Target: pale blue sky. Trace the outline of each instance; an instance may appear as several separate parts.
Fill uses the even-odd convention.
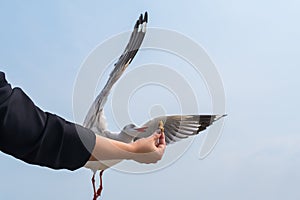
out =
[[[47,2],[37,1],[2,1],[0,3],[0,70],[5,72],[8,80],[15,86],[22,87],[29,96],[42,108],[72,120],[72,95],[75,79],[81,64],[91,50],[108,38],[115,34],[130,30],[138,15],[147,10],[150,16],[150,26],[165,28],[177,31],[191,38],[203,46],[216,65],[222,77],[226,95],[226,110],[229,115],[226,120],[222,136],[213,152],[204,160],[198,160],[199,146],[203,137],[199,136],[189,150],[179,160],[169,167],[154,173],[135,175],[108,170],[104,175],[104,186],[103,199],[118,199],[123,198],[140,199],[234,199],[299,199],[300,140],[298,122],[300,96],[299,91],[300,81],[298,77],[300,72],[299,48],[300,44],[299,35],[300,2],[295,0],[279,1],[242,1],[238,0],[224,1],[219,0],[205,1],[188,0],[184,1],[94,1],[61,1],[55,0]],[[64,170],[56,171],[41,167],[31,166],[0,152],[0,199],[91,199],[90,170],[82,169],[72,172]]]

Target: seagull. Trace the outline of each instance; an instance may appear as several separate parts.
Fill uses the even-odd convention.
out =
[[[156,131],[159,129],[165,133],[166,144],[168,145],[197,134],[205,129],[213,123],[226,115],[180,115],[162,116],[154,118],[139,127],[133,124],[128,124],[118,133],[113,133],[108,130],[106,120],[104,113],[104,106],[111,90],[113,86],[118,80],[132,61],[139,49],[145,36],[148,19],[148,14],[146,11],[143,15],[142,13],[135,24],[128,43],[125,48],[122,54],[114,65],[114,68],[110,74],[107,82],[92,104],[83,123],[84,127],[88,128],[98,135],[127,143],[133,142],[139,139],[151,136]],[[102,175],[104,170],[120,162],[122,160],[111,160],[107,161],[88,161],[84,167],[91,169],[93,173],[92,180],[94,195],[94,200],[96,200],[101,194],[102,188]],[[95,175],[98,170],[100,170],[100,187],[96,192],[95,183]]]
[[[107,82],[104,87],[100,93],[96,98],[90,108],[87,114],[83,123],[83,126],[92,130],[93,132],[102,136],[121,141],[128,143],[133,141],[132,137],[128,137],[123,133],[126,132],[131,131],[131,125],[125,126],[123,130],[120,134],[114,134],[107,130],[107,125],[106,120],[103,109],[108,97],[111,90],[113,86],[122,75],[137,53],[140,47],[145,36],[148,19],[148,13],[146,12],[140,15],[134,26],[133,32],[131,34],[129,41],[121,55],[118,60],[114,65],[114,69],[110,74]],[[92,180],[94,195],[94,200],[95,200],[101,195],[102,187],[102,175],[104,170],[120,161],[115,160],[110,163],[106,163],[95,161],[90,161],[86,163],[85,167],[90,168],[93,172]],[[95,183],[95,175],[98,170],[100,170],[100,187],[96,192]]]

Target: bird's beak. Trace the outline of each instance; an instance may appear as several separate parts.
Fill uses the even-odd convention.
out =
[[[149,127],[142,127],[140,128],[134,128],[135,131],[140,132],[145,132],[145,130]]]

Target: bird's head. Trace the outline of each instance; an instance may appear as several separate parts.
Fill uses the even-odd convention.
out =
[[[135,130],[133,129],[137,126],[133,124],[129,124],[125,126],[124,125],[123,131],[130,131]]]
[[[126,133],[128,135],[136,137],[137,136],[141,133],[145,132],[148,127],[142,127],[138,128],[136,125],[132,124],[129,124],[125,126],[122,131]]]

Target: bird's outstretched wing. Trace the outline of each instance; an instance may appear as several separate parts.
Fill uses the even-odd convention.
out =
[[[142,13],[139,18],[135,24],[134,29],[131,35],[128,43],[124,51],[117,61],[114,65],[115,66],[113,70],[110,74],[109,78],[106,84],[91,106],[85,119],[83,125],[84,126],[91,129],[96,127],[100,131],[106,130],[106,124],[103,111],[103,108],[107,100],[109,93],[113,86],[121,76],[125,70],[132,61],[140,47],[144,38],[146,31],[146,27],[148,20],[148,15],[146,11],[143,17]]]
[[[164,125],[165,139],[167,144],[173,143],[186,138],[190,136],[196,135],[200,132],[204,130],[214,122],[227,115],[174,115],[172,116],[165,116],[157,117],[149,121],[143,125],[141,129],[143,128],[147,128],[146,131],[140,133],[135,139],[135,140],[146,137],[150,136],[154,131],[158,129],[159,123],[161,120]]]

